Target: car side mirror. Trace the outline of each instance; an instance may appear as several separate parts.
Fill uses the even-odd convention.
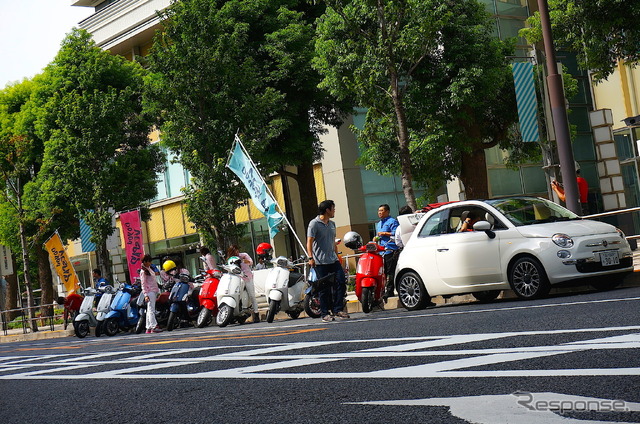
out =
[[[474,231],[484,231],[490,239],[494,239],[495,238],[495,234],[491,229],[492,225],[487,221],[477,221],[473,226]]]

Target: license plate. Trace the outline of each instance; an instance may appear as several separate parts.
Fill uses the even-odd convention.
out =
[[[617,265],[621,262],[619,262],[618,252],[616,251],[608,251],[606,252],[600,252],[600,257],[601,265],[604,266],[610,266]]]

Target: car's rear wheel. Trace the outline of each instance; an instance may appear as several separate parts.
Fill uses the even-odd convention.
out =
[[[501,292],[501,290],[491,290],[489,291],[483,291],[475,292],[471,293],[474,298],[481,302],[490,302],[494,300],[498,297]]]
[[[546,296],[549,292],[551,287],[544,268],[537,259],[529,256],[525,256],[516,260],[511,267],[509,273],[509,282],[512,289],[519,298],[526,299],[533,299]]]
[[[400,278],[397,284],[397,288],[398,296],[403,306],[408,310],[415,310],[424,309],[430,301],[430,297],[420,277],[414,272],[405,272]]]

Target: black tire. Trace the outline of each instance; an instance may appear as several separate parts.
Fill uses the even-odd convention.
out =
[[[134,330],[136,334],[140,334],[144,332],[146,327],[146,314],[142,314],[139,318]]]
[[[90,326],[88,320],[84,320],[82,321],[74,322],[73,325],[74,325],[74,329],[75,335],[79,338],[85,338],[90,332]]]
[[[222,328],[227,326],[231,321],[233,317],[233,309],[228,305],[223,303],[219,308],[218,313],[216,317],[216,324]]]
[[[364,313],[368,313],[372,311],[374,302],[374,295],[372,287],[362,287],[361,298],[362,308]]]
[[[271,324],[274,320],[275,316],[279,310],[280,302],[275,300],[269,300],[269,307],[266,316],[266,321]]]
[[[420,277],[414,272],[407,272],[402,275],[397,283],[397,288],[398,296],[403,306],[409,311],[424,309],[430,302],[430,297]]]
[[[297,310],[293,311],[288,311],[287,313],[291,319],[295,319],[299,318],[301,312],[300,310]]]
[[[519,258],[510,268],[509,273],[509,282],[512,289],[519,298],[526,299],[534,299],[546,296],[549,292],[551,287],[545,271],[543,267],[537,259],[529,256]]]
[[[484,291],[474,292],[470,294],[477,300],[481,302],[490,302],[494,300],[498,297],[501,292],[501,290],[491,290],[487,291]]]
[[[196,322],[196,326],[199,328],[203,328],[207,326],[211,323],[212,317],[212,312],[211,310],[204,307],[202,307],[198,315]]]
[[[98,321],[95,330],[95,335],[96,337],[100,337],[104,332],[103,328],[104,326],[104,321]]]
[[[118,319],[115,317],[111,317],[113,318],[108,318],[104,323],[104,330],[105,334],[111,337],[118,333],[119,328]]]
[[[173,312],[170,312],[169,317],[167,323],[167,328],[166,326],[167,331],[171,331],[178,326],[178,318],[177,313]]]
[[[307,294],[304,300],[304,309],[307,315],[312,318],[320,318],[321,315],[319,298],[317,294],[313,295]]]

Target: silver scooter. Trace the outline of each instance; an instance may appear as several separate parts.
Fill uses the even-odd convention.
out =
[[[245,285],[243,278],[244,275],[240,267],[240,259],[236,257],[231,257],[227,265],[221,265],[225,272],[220,279],[216,293],[218,304],[218,312],[216,318],[216,324],[220,327],[224,327],[235,320],[235,321],[243,324],[250,315],[251,317],[252,309],[251,299]]]
[[[293,319],[297,319],[304,308],[304,296],[307,283],[303,273],[295,271],[296,266],[304,266],[304,262],[300,262],[295,264],[283,256],[270,260],[275,265],[270,270],[265,283],[265,290],[267,299],[269,306],[266,318],[268,323],[273,322],[276,314],[280,311],[284,311]]]

